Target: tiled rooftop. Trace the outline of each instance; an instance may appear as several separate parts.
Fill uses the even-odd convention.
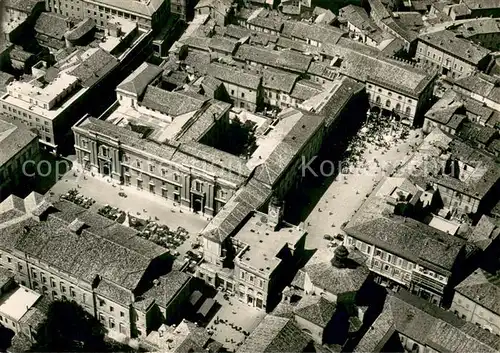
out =
[[[217,63],[213,63],[209,66],[207,71],[208,75],[212,76],[224,82],[230,83],[255,90],[258,88],[261,82],[261,78],[260,76],[235,67]]]
[[[263,81],[263,87],[269,89],[285,92],[289,94],[292,90],[299,76],[298,75],[282,71],[267,69],[264,70],[262,75]]]
[[[339,56],[343,58],[343,60],[340,70],[343,74],[356,80],[363,80],[369,82],[373,82],[402,92],[414,97],[418,97],[422,90],[426,88],[435,75],[421,70],[394,60],[373,57],[350,50]]]
[[[339,10],[339,21],[347,21],[360,30],[372,39],[377,38],[380,40],[383,38],[382,34],[382,30],[378,27],[368,15],[365,9],[359,6],[353,5],[349,5],[344,7]]]
[[[308,80],[301,80],[296,83],[290,95],[292,97],[298,99],[302,101],[306,100],[316,95],[321,92],[322,92],[323,88],[318,84],[312,81]]]
[[[475,352],[495,353],[500,351],[500,342],[497,336],[468,322],[461,320],[452,313],[437,307],[420,298],[411,295],[405,292],[401,292],[395,295],[389,295],[386,299],[382,312],[355,348],[353,352],[367,352],[382,351],[385,344],[395,333],[399,333],[421,344],[442,352],[466,353]]]
[[[68,29],[67,23],[67,19],[61,15],[56,14],[51,12],[42,12],[39,16],[35,23],[34,29],[37,33],[45,35],[49,37],[54,38],[59,40],[63,40],[64,34]]]
[[[107,279],[103,279],[99,282],[95,292],[99,295],[105,298],[110,299],[127,307],[134,301],[133,295],[131,290],[125,289],[117,285],[111,281]]]
[[[281,112],[282,120],[273,131],[270,132],[262,142],[254,152],[248,163],[249,167],[257,165],[255,172],[255,178],[271,187],[287,169],[290,164],[304,145],[309,139],[320,127],[324,122],[325,117],[302,111],[293,108],[289,108]]]
[[[155,65],[146,62],[142,64],[130,75],[117,86],[117,90],[122,90],[135,95],[140,98],[150,83],[161,74],[163,70],[159,67]]]
[[[152,303],[156,303],[160,308],[167,308],[171,301],[192,277],[188,274],[177,270],[173,270],[161,277],[148,288],[144,292],[138,293],[134,307],[145,312]]]
[[[336,306],[335,304],[320,296],[306,296],[300,301],[294,311],[295,315],[296,315],[322,328],[326,328],[336,310]]]
[[[306,276],[314,286],[320,288],[326,292],[337,296],[344,293],[349,293],[356,292],[360,289],[367,279],[370,272],[366,264],[366,258],[359,251],[351,250],[348,255],[348,259],[350,266],[343,268],[334,267],[330,261],[315,261],[321,256],[313,256],[303,270]],[[304,288],[303,284],[298,288]],[[316,251],[321,253],[321,249]]]
[[[203,100],[197,99],[181,93],[167,91],[157,87],[149,85],[145,90],[145,92],[140,104],[150,109],[156,110],[173,117],[177,116],[200,109],[204,102]]]
[[[309,336],[302,331],[292,319],[283,318],[270,315],[267,315],[240,347],[236,352],[239,353],[253,353],[276,352],[302,352],[311,340]]]
[[[256,16],[256,17],[249,19],[247,22],[252,25],[263,28],[280,32],[282,28],[283,24],[283,20],[281,17],[275,16],[266,17],[260,16]]]
[[[222,243],[228,237],[234,235],[236,230],[247,217],[255,210],[261,208],[271,196],[272,192],[268,187],[254,178],[251,178],[224,206],[211,221],[202,232],[203,236],[215,242]]]
[[[499,276],[491,274],[483,270],[478,269],[459,284],[455,288],[456,291],[474,302],[500,316],[500,302],[498,299],[500,296],[500,280]]]
[[[291,33],[291,37],[298,38],[304,40],[308,39],[316,41],[323,44],[326,43],[336,44],[339,39],[340,38],[345,35],[345,32],[335,27],[326,25],[315,24],[311,24],[304,22],[296,22]]]
[[[30,131],[21,123],[5,116],[0,116],[0,166],[2,166],[17,154],[29,144],[38,138],[36,134]]]
[[[464,38],[468,38],[476,36],[476,35],[493,34],[500,32],[500,23],[498,19],[488,18],[479,18],[474,21],[467,22],[460,26],[456,31],[464,36]]]
[[[90,87],[115,68],[119,63],[115,57],[99,48],[91,48],[85,51],[79,50],[75,56],[70,57],[73,65],[73,60],[77,60],[76,62],[78,66],[68,73],[79,78],[83,87]]]
[[[84,282],[91,284],[97,275],[129,290],[134,290],[153,259],[165,253],[165,249],[139,237],[134,230],[116,223],[104,217],[66,201],[61,201],[56,203],[46,211],[48,215],[45,220],[39,221],[29,218],[22,218],[0,229],[1,247],[8,251],[19,251],[26,254],[68,274]],[[76,233],[71,231],[68,226],[77,218],[85,222],[82,232]]]
[[[344,229],[348,234],[393,253],[444,274],[448,274],[451,270],[465,243],[464,240],[409,218],[404,218],[393,215],[394,207],[388,204],[386,199],[396,187],[403,187],[411,194],[415,194],[417,188],[404,178],[386,178],[372,193],[359,209]]]
[[[496,9],[500,8],[500,1],[498,0],[463,0],[463,4],[464,2],[466,4],[468,8],[473,9],[479,10],[490,9]]]
[[[7,8],[17,10],[25,13],[30,14],[35,6],[39,3],[40,3],[40,0],[5,0],[4,3],[4,7]]]
[[[238,42],[235,40],[217,36],[215,36],[210,39],[208,46],[210,49],[215,50],[222,51],[230,55],[232,55],[234,52],[236,48]]]
[[[482,97],[492,100],[493,102],[500,103],[500,91],[499,82],[498,78],[493,77],[483,73],[479,73],[474,75],[468,76],[455,80],[454,84],[459,87],[467,90]]]
[[[70,41],[75,41],[79,40],[84,36],[94,29],[96,25],[94,20],[90,18],[86,18],[81,21],[75,25],[76,26],[66,33],[65,38],[69,40]]]
[[[250,61],[273,67],[280,68],[300,73],[305,73],[307,70],[312,59],[311,57],[302,54],[289,51],[279,51],[255,47],[245,44],[240,46],[235,55],[235,59],[245,61]]]
[[[243,27],[232,24],[227,25],[225,28],[224,36],[233,38],[238,39],[240,39],[249,36],[251,33],[251,31]]]

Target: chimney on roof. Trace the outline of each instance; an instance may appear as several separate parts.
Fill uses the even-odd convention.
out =
[[[76,234],[80,234],[85,225],[85,222],[77,218],[71,222],[68,226],[69,230],[74,233]]]

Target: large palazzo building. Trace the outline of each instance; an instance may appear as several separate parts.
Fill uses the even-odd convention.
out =
[[[142,338],[162,324],[177,321],[192,290],[191,275],[177,270],[166,270],[172,266],[167,250],[138,236],[136,231],[67,201],[50,202],[37,193],[32,193],[23,200],[13,195],[0,203],[0,267],[10,271],[21,286],[28,287],[49,300],[72,300],[82,306],[84,310],[97,318],[114,337],[128,338],[135,337]],[[30,319],[14,329],[32,339],[37,327],[30,326]]]
[[[225,138],[231,123],[229,116],[232,112],[230,104],[189,91],[168,91],[161,88],[162,69],[153,65],[145,63],[116,88],[117,102],[99,120],[85,115],[73,128],[77,161],[84,170],[107,177],[117,182],[179,203],[190,210],[213,218],[244,187],[254,181],[263,184],[260,189],[270,195],[273,190],[282,198],[297,183],[299,163],[302,155],[311,156],[314,151],[318,151],[325,136],[335,129],[340,120],[338,116],[342,110],[362,89],[360,85],[350,80],[341,80],[332,85],[327,92],[324,106],[317,109],[329,112],[322,116],[302,110],[289,109],[276,121],[260,117],[256,130],[256,147],[247,157],[240,157],[213,147],[219,141]]]

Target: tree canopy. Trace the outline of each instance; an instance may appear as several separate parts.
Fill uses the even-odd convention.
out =
[[[65,301],[55,301],[50,304],[46,318],[38,327],[35,338],[36,342],[32,347],[31,351],[46,352],[86,352],[97,351],[101,352],[105,351],[105,344],[104,339],[106,331],[102,324],[75,302]]]
[[[130,347],[113,341],[109,339],[105,339],[106,330],[102,324],[92,315],[84,310],[81,306],[74,302],[70,301],[53,301],[49,306],[46,318],[37,328],[35,337],[36,341],[31,348],[31,352],[105,352],[128,351],[135,351]]]

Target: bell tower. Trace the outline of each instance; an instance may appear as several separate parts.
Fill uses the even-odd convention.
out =
[[[283,219],[284,211],[284,202],[274,195],[271,199],[268,208],[268,224],[274,228],[277,229]]]

